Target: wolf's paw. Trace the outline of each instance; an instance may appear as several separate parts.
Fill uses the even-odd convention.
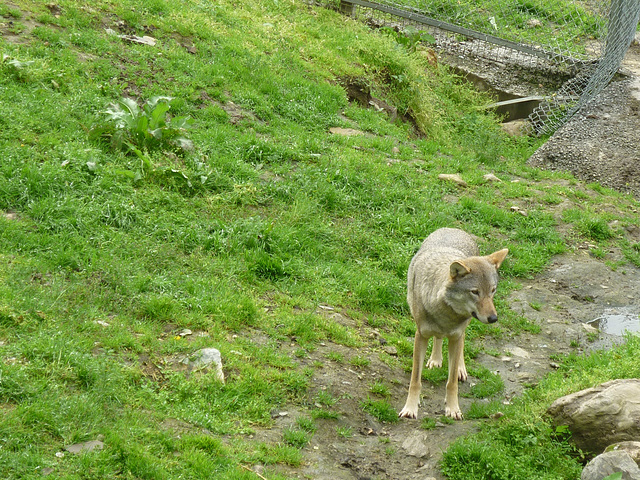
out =
[[[403,418],[416,419],[418,410],[417,408],[411,408],[407,406],[406,406],[399,412],[398,417]]]
[[[442,359],[431,359],[431,358],[427,361],[426,365],[428,369],[438,368],[442,367]]]
[[[459,408],[458,407],[452,408],[446,407],[445,410],[445,415],[455,420],[461,420],[463,419],[463,415]]]
[[[463,382],[467,380],[468,376],[466,369],[464,366],[460,366],[458,370],[458,380]]]

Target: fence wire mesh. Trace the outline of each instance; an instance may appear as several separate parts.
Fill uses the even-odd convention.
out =
[[[554,93],[546,96],[529,117],[532,126],[537,134],[550,133],[557,129],[583,106],[604,89],[619,69],[626,52],[634,37],[640,16],[640,0],[394,0],[380,0],[373,2],[366,0],[320,0],[316,3],[334,8],[377,27],[389,26],[401,32],[410,27],[429,34],[436,40],[433,48],[459,58],[477,58],[500,64],[504,67],[555,72],[561,77],[570,78]]]

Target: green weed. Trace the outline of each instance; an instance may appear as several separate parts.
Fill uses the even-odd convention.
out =
[[[385,400],[373,400],[369,398],[362,402],[362,407],[364,411],[381,421],[391,423],[396,423],[398,420],[398,415],[394,408]]]
[[[169,118],[168,113],[171,107],[172,97],[164,96],[155,96],[145,102],[141,109],[134,99],[124,98],[113,104],[104,112],[105,124],[93,127],[89,135],[95,139],[106,138],[115,149],[119,150],[124,148],[128,151],[149,151],[162,148],[182,152],[193,149],[193,143],[185,135],[186,131],[192,127],[192,120],[184,116]]]

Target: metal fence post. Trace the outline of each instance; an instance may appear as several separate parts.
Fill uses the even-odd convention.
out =
[[[352,3],[347,0],[340,0],[339,9],[339,11],[343,14],[351,16],[355,16],[356,10],[356,5]]]

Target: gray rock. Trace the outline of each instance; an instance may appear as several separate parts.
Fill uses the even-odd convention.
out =
[[[190,357],[183,359],[182,363],[187,364],[188,371],[201,370],[205,370],[213,367],[215,370],[215,375],[218,380],[224,383],[224,375],[222,367],[222,360],[220,351],[214,348],[206,348],[198,351]]]
[[[610,451],[597,456],[586,465],[581,476],[581,480],[602,480],[613,473],[622,472],[622,480],[640,480],[640,469],[626,451]]]
[[[620,379],[607,382],[597,387],[584,390],[558,399],[550,406],[547,412],[555,425],[567,425],[572,434],[572,441],[580,448],[585,451],[595,453],[603,452],[608,446],[618,442],[637,440],[640,436],[640,379]]]
[[[90,452],[96,450],[100,450],[104,448],[104,443],[99,440],[92,440],[94,441],[89,441],[81,443],[65,446],[64,449],[70,453],[75,454],[79,454],[85,452]]]
[[[427,457],[431,454],[427,445],[427,439],[425,434],[415,434],[406,438],[402,444],[402,446],[405,451],[407,455],[419,458]]]
[[[613,451],[624,451],[629,454],[632,459],[640,466],[640,441],[628,441],[622,442],[607,447],[606,452]]]

